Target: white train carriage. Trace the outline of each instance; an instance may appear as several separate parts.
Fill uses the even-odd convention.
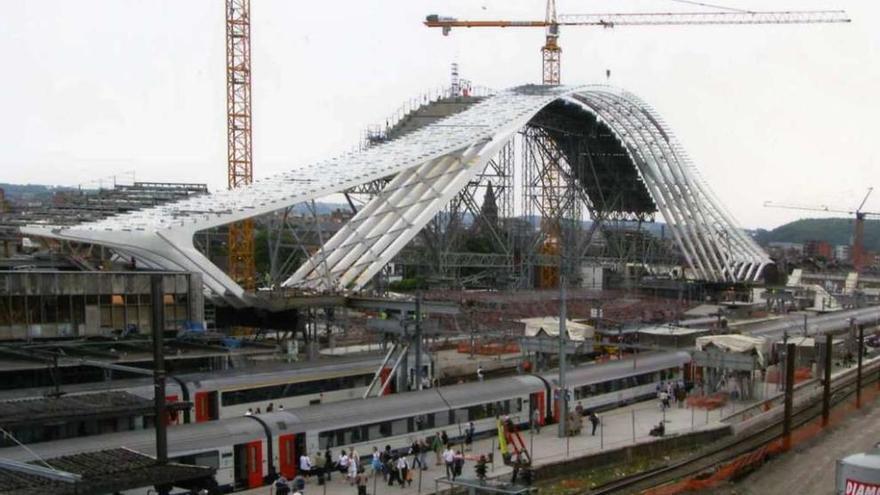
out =
[[[467,422],[474,421],[477,435],[494,433],[496,416],[507,415],[523,425],[536,407],[546,422],[555,421],[553,395],[559,395],[553,384],[554,374],[542,375],[523,375],[362,400],[335,402],[253,416],[240,416],[169,429],[169,457],[179,462],[217,467],[217,483],[227,489],[254,488],[265,484],[278,473],[291,477],[296,475],[299,455],[327,449],[356,448],[365,461],[373,447],[405,450],[416,436],[429,437],[444,429],[454,441],[460,441]],[[586,407],[607,408],[652,395],[659,380],[676,378],[682,366],[689,361],[688,353],[651,353],[640,355],[637,360],[612,361],[573,369],[569,374],[569,389]],[[31,450],[44,458],[122,446],[149,454],[154,454],[154,432],[142,430],[28,445]],[[0,449],[0,456],[18,460],[33,460],[32,455],[20,448]]]

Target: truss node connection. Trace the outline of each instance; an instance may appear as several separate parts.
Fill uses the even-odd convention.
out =
[[[652,108],[631,93],[606,85],[584,86],[522,86],[502,91],[460,112],[391,141],[292,170],[231,189],[73,226],[32,225],[22,229],[26,234],[102,245],[136,258],[149,267],[200,272],[212,293],[234,305],[247,305],[243,288],[199,252],[192,243],[196,232],[259,216],[385,178],[393,177],[382,190],[284,282],[284,286],[321,291],[359,291],[438,213],[479,174],[540,111],[557,100],[577,107],[608,126],[630,158],[695,276],[711,281],[743,281],[756,279],[770,258],[741,229],[705,183],[668,126]]]

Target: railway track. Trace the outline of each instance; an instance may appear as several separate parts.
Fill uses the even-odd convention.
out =
[[[636,493],[708,471],[719,465],[761,448],[782,437],[782,416],[759,429],[739,437],[719,441],[712,446],[683,459],[659,466],[637,474],[618,479],[584,492],[589,495],[599,495],[625,493]],[[792,417],[792,429],[794,430],[821,416],[821,395],[808,397],[808,402],[795,408]],[[856,374],[854,371],[838,378],[838,383],[832,383],[831,398],[832,407],[839,405],[855,394]],[[862,370],[862,387],[877,382],[880,363],[873,363]]]

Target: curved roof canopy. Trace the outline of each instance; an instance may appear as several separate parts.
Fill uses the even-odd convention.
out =
[[[663,119],[639,98],[623,90],[603,85],[583,86],[523,86],[505,90],[465,110],[389,142],[258,180],[250,186],[187,199],[71,227],[32,225],[21,230],[27,234],[104,245],[163,269],[201,272],[206,285],[231,304],[243,304],[245,291],[195,248],[192,237],[198,231],[265,214],[389,176],[394,177],[377,197],[369,202],[286,281],[285,285],[321,290],[359,290],[413,238],[437,212],[475,176],[520,129],[529,124],[543,128],[573,164],[584,145],[594,170],[600,171],[601,180],[575,175],[590,197],[623,190],[618,208],[635,216],[660,211],[691,269],[700,278],[713,281],[740,281],[756,279],[770,259],[739,226],[707,186]]]

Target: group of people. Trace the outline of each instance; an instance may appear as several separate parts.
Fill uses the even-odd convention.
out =
[[[251,416],[255,414],[262,414],[262,411],[260,407],[257,407],[255,411],[253,408],[248,408],[246,412],[245,411],[245,416]],[[266,413],[271,413],[276,410],[274,404],[270,402],[266,409]],[[283,404],[279,404],[277,410],[280,411],[284,411],[284,407]]]
[[[575,414],[578,419],[586,417],[590,423],[592,428],[591,433],[592,436],[595,436],[597,429],[601,422],[599,417],[594,410],[585,410],[582,403],[578,402],[578,403],[575,407]]]
[[[683,407],[687,397],[687,390],[683,380],[679,380],[677,381],[662,382],[657,385],[657,395],[662,411],[670,408],[673,402],[677,403],[679,407]]]
[[[311,457],[305,453],[299,457],[299,474],[304,477],[316,476],[319,486],[332,480],[332,476],[335,471],[345,480],[357,488],[358,494],[366,494],[367,476],[364,468],[361,463],[360,455],[353,448],[348,451],[342,449],[339,455],[335,460],[331,448],[323,452],[318,451]]]

